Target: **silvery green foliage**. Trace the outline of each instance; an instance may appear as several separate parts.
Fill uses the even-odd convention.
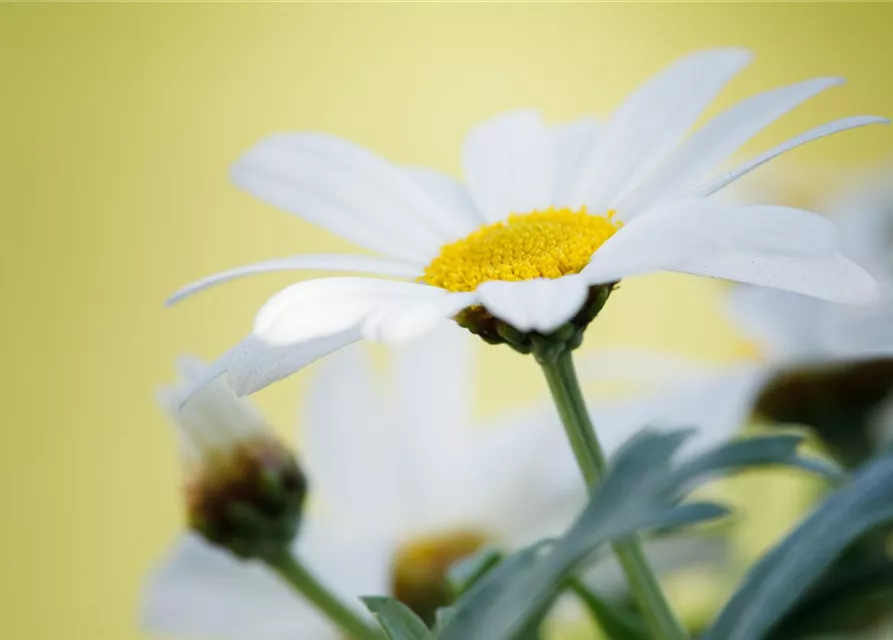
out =
[[[559,539],[539,543],[515,553],[483,576],[462,595],[437,637],[443,640],[513,640],[521,638],[537,625],[564,584],[600,546],[641,531],[679,527],[717,518],[728,513],[724,507],[708,502],[682,503],[688,493],[706,478],[739,469],[769,465],[784,465],[806,469],[839,481],[842,473],[834,466],[816,459],[802,458],[796,450],[803,437],[795,435],[763,436],[726,444],[699,457],[680,463],[677,454],[693,432],[689,431],[658,432],[647,429],[635,437],[617,454],[601,485],[573,526]]]
[[[633,611],[620,604],[607,602],[599,594],[576,578],[571,578],[568,582],[569,587],[579,598],[607,636],[613,640],[648,640],[649,634],[643,618]]]
[[[433,640],[434,636],[422,620],[399,600],[389,597],[365,597],[361,600],[371,612],[381,628],[387,640]]]
[[[855,472],[852,482],[836,491],[787,537],[756,564],[705,636],[703,640],[750,640],[764,637],[788,610],[802,598],[848,545],[861,535],[879,525],[893,520],[893,450],[862,466]]]
[[[456,596],[460,596],[475,584],[481,578],[504,559],[504,554],[492,546],[486,546],[471,556],[453,565],[448,572],[447,579],[451,589]]]

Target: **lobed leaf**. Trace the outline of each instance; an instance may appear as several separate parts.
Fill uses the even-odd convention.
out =
[[[795,451],[803,436],[773,435],[728,443],[695,459],[679,464],[674,460],[692,432],[684,430],[664,432],[645,430],[634,437],[617,453],[600,486],[572,527],[560,538],[551,543],[522,550],[482,577],[458,602],[455,611],[439,636],[443,640],[515,640],[524,636],[533,624],[544,616],[563,584],[593,552],[603,545],[645,530],[685,526],[720,517],[728,512],[723,506],[708,502],[682,504],[682,499],[700,482],[722,472],[766,465],[787,465],[840,478],[836,468],[798,455]]]

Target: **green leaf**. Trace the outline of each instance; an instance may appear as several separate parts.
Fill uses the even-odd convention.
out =
[[[835,562],[835,566],[812,588],[806,596],[787,612],[773,629],[770,637],[775,640],[788,640],[811,637],[821,634],[853,635],[880,626],[893,608],[893,562],[882,549],[865,553],[864,544],[868,540],[862,539]],[[881,533],[889,533],[883,527]]]
[[[433,636],[423,621],[414,614],[411,610],[398,600],[388,597],[362,597],[362,601],[373,615],[389,640],[433,640]]]
[[[435,622],[433,631],[434,637],[438,637],[440,632],[441,632],[448,622],[454,611],[454,607],[441,607],[435,611]]]
[[[675,483],[683,485],[687,477],[701,481],[706,477],[719,473],[727,473],[733,470],[744,470],[768,466],[785,466],[805,470],[823,477],[835,485],[840,485],[848,479],[848,475],[840,467],[829,461],[817,458],[804,458],[797,453],[797,449],[803,442],[805,438],[802,434],[782,434],[778,435],[762,435],[727,443],[706,454],[692,460],[680,468]]]
[[[522,550],[482,577],[459,601],[454,614],[440,636],[441,640],[515,640],[545,614],[565,581],[601,546],[640,531],[683,526],[721,517],[728,511],[719,505],[708,502],[682,504],[682,500],[699,482],[726,471],[773,464],[788,465],[840,477],[826,465],[796,455],[796,447],[802,440],[802,436],[774,435],[729,443],[688,462],[676,464],[674,458],[693,432],[645,430],[633,438],[615,456],[600,486],[573,526],[563,536],[552,543]]]
[[[607,603],[600,596],[577,579],[573,577],[568,583],[571,590],[579,597],[603,631],[613,640],[649,640],[649,634],[646,624],[636,613],[620,605]]]
[[[437,637],[441,640],[448,640],[452,638],[459,640],[468,629],[474,630],[472,635],[467,636],[467,640],[489,637],[494,640],[500,636],[487,636],[487,627],[477,627],[481,612],[489,609],[500,596],[500,590],[517,577],[523,575],[537,564],[540,555],[549,543],[541,542],[525,548],[509,556],[501,563],[493,568],[465,592],[454,605],[452,613]]]
[[[757,563],[706,634],[703,640],[748,640],[765,637],[785,613],[803,597],[843,551],[857,538],[883,523],[893,521],[893,454],[887,454],[863,466],[855,473],[851,483],[833,493],[796,529]]]
[[[485,546],[481,550],[453,565],[448,571],[447,580],[451,588],[457,596],[460,596],[488,572],[502,561],[504,554],[493,546]]]

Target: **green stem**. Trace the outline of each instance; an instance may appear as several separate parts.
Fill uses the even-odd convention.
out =
[[[267,559],[267,565],[327,617],[332,622],[351,640],[382,640],[381,635],[367,624],[354,610],[346,605],[333,594],[300,562],[287,551],[274,557]]]
[[[565,350],[552,362],[542,366],[568,438],[590,494],[596,490],[606,467],[604,455],[598,441],[581,392],[570,352]],[[643,549],[641,540],[637,535],[614,543],[614,550],[625,573],[631,589],[653,636],[658,640],[687,640],[689,636],[671,608],[649,563]]]

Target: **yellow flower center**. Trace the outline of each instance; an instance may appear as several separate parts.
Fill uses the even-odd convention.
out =
[[[575,211],[568,208],[550,209],[522,214],[512,214],[505,220],[482,227],[465,238],[444,246],[437,257],[426,267],[420,282],[455,292],[474,291],[481,283],[492,280],[516,281],[540,278],[557,278],[579,272],[588,264],[594,252],[620,228],[621,223],[613,221],[613,210],[604,216],[590,215],[585,207]]]
[[[398,549],[392,560],[392,595],[406,605],[428,623],[433,622],[435,612],[438,608],[448,605],[453,598],[446,580],[448,569],[459,561],[470,556],[483,547],[488,541],[488,537],[475,531],[456,531],[448,534],[426,537],[407,544]]]

